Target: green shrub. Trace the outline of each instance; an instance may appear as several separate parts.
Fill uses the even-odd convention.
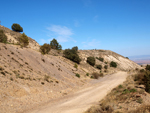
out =
[[[58,50],[62,50],[62,46],[58,43],[56,39],[53,39],[50,43],[51,48],[54,49]]]
[[[149,93],[150,93],[150,73],[147,71],[143,73],[139,73],[135,76],[134,81],[135,81],[139,84],[143,84],[145,87],[145,91]]]
[[[101,70],[102,69],[102,65],[98,65],[95,67]]]
[[[131,92],[127,89],[124,89],[122,93],[122,94],[126,94]]]
[[[78,51],[78,47],[76,46],[72,48],[73,50]]]
[[[145,69],[150,71],[150,65],[147,65]]]
[[[146,73],[144,76],[144,80],[145,90],[146,92],[150,93],[150,74]]]
[[[90,78],[94,79],[94,77],[92,75]]]
[[[96,57],[96,59],[100,60],[102,63],[104,60],[104,58],[98,57],[100,58]]]
[[[87,63],[88,63],[93,66],[95,65],[95,58],[93,57],[87,57]]]
[[[51,49],[51,46],[50,45],[45,43],[46,44],[43,44],[40,48],[40,52],[43,54],[48,54]]]
[[[137,90],[133,88],[133,89],[130,90],[130,92],[134,92],[132,93],[137,92]]]
[[[117,86],[120,88],[123,88],[123,86],[121,85]]]
[[[141,69],[140,72],[142,73],[146,70],[143,69]]]
[[[75,62],[74,67],[75,68],[76,68],[77,70],[78,66]]]
[[[25,47],[29,44],[29,40],[26,34],[24,33],[20,36],[22,37],[17,38],[19,39],[19,44],[20,42],[21,47]]]
[[[79,64],[81,60],[79,57],[79,55],[78,55],[76,50],[72,49],[65,49],[65,51],[63,53],[65,58],[72,60],[74,62],[78,63]]]
[[[89,76],[89,73],[86,73],[86,76]]]
[[[108,65],[105,65],[104,68],[107,69],[108,69]]]
[[[113,61],[110,63],[110,67],[115,67],[116,68],[117,67],[117,63]]]
[[[5,35],[3,30],[0,30],[0,42],[5,43],[7,42],[7,36]]]
[[[76,73],[76,77],[80,78],[80,74]]]
[[[20,24],[14,23],[11,27],[13,31],[19,32],[23,32],[23,28],[19,25]]]

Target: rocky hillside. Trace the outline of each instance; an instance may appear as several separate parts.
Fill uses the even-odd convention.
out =
[[[100,64],[103,65],[104,68],[104,65],[108,65],[109,67],[110,62],[113,61],[117,63],[117,69],[125,71],[134,70],[137,68],[141,69],[140,68],[142,67],[140,66],[134,62],[125,57],[122,56],[112,51],[108,50],[81,50],[80,49],[79,54],[82,59],[82,62],[83,64],[86,63],[87,57],[91,56],[97,58],[95,57],[100,57],[104,59],[104,61],[102,62],[97,59],[96,60],[96,64]]]
[[[27,108],[23,106],[28,104],[28,107],[40,103],[45,102],[51,99],[65,95],[71,92],[80,86],[84,85],[87,80],[84,79],[86,74],[83,70],[79,68],[78,70],[74,67],[74,63],[60,56],[46,55],[41,55],[41,53],[36,51],[29,48],[23,48],[23,49],[18,45],[13,45],[0,43],[0,87],[1,85],[0,92],[0,108],[2,113],[14,113]],[[76,77],[74,73],[79,73],[82,75],[81,78]]]
[[[10,30],[10,29],[0,25],[0,30],[3,30],[5,34],[6,35],[8,40],[7,40],[9,43],[16,44],[18,43],[18,37],[22,36],[21,35],[21,33]],[[26,47],[28,47],[35,50],[39,50],[40,45],[33,39],[29,37],[28,36],[29,40],[29,45]]]
[[[81,63],[75,69],[75,63],[63,57],[63,51],[51,50],[48,55],[43,55],[38,51],[40,46],[35,40],[29,38],[29,46],[26,48],[22,48],[18,45],[16,45],[18,37],[22,34],[13,31],[0,25],[0,29],[4,30],[4,32],[8,38],[8,42],[13,44],[6,44],[0,43],[0,87],[1,85],[0,92],[0,109],[2,113],[14,113],[23,111],[34,106],[62,96],[64,96],[79,89],[86,85],[92,80],[91,77],[93,72],[100,73],[100,70],[88,64],[86,61],[88,56],[99,57],[105,58],[103,62],[96,59],[96,65],[98,64],[102,65],[101,73],[106,74],[114,73],[115,71],[122,70],[126,71],[133,70],[137,68],[141,68],[140,66],[126,58],[122,56],[111,51],[103,50],[79,50],[78,53],[81,59]],[[115,61],[118,65],[117,68],[110,67],[109,65],[111,61]],[[108,65],[108,69],[104,69],[104,65]],[[80,74],[80,78],[76,77],[76,73]],[[89,76],[86,74],[89,73]]]

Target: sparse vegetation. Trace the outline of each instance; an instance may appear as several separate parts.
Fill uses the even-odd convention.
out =
[[[138,98],[137,100],[138,101],[136,102],[141,104],[143,101],[143,99],[142,98]]]
[[[0,30],[0,42],[5,43],[7,42],[7,36],[5,35],[3,30]]]
[[[150,65],[147,65],[145,69],[150,71]]]
[[[95,72],[93,74],[92,72],[92,77],[90,78],[98,79],[99,77],[103,77],[103,73],[99,73]]]
[[[98,57],[95,58],[102,62],[104,61],[104,58]]]
[[[149,93],[150,93],[150,72],[149,71],[145,71],[143,72],[141,74],[141,72],[136,75],[134,79],[134,81],[135,81],[139,84],[143,84],[145,87],[145,91]]]
[[[13,31],[19,32],[23,32],[23,28],[19,25],[20,24],[14,23],[11,27]]]
[[[134,77],[135,75],[128,76],[126,81],[122,84],[112,90],[104,99],[100,101],[99,106],[93,107],[92,107],[87,111],[84,113],[112,113],[112,111],[110,112],[106,111],[104,112],[99,110],[103,110],[104,107],[109,106],[116,109],[113,109],[113,112],[116,113],[121,113],[120,110],[121,108],[122,113],[145,113],[145,109],[147,109],[147,111],[150,111],[150,106],[148,105],[143,105],[144,101],[145,101],[145,97],[146,93],[144,91],[144,87],[141,85],[139,85],[149,79],[149,78],[144,79],[146,73],[149,73],[148,76],[150,73],[149,71],[147,72],[139,72],[138,76],[136,76],[136,82],[134,82]],[[134,107],[137,109],[135,110],[128,110],[132,108]],[[131,103],[135,104],[137,106],[130,106]],[[144,95],[144,99],[143,97]],[[136,84],[138,85],[135,85]]]
[[[80,78],[80,74],[76,73],[76,77]]]
[[[79,64],[81,60],[79,57],[79,55],[78,55],[76,50],[72,48],[73,49],[65,49],[64,53],[63,51],[64,57],[66,57],[68,59],[73,60],[71,61],[75,62]]]
[[[115,67],[116,68],[117,67],[117,63],[113,61],[110,63],[110,67]]]
[[[114,111],[113,107],[112,107],[109,105],[104,105],[106,106],[98,107],[99,106],[95,107],[94,106],[89,109],[85,112],[83,113],[112,113]]]
[[[146,104],[143,105],[135,110],[132,110],[127,113],[149,113],[150,111],[150,105],[144,105]]]
[[[21,36],[21,37],[18,38],[19,42],[21,46],[21,47],[25,47],[29,44],[29,40],[26,34],[24,32]]]
[[[95,58],[93,57],[87,57],[87,63],[88,63],[93,66],[95,65]]]
[[[143,69],[141,69],[140,72],[142,73],[146,70]]]
[[[40,52],[43,54],[48,54],[51,49],[51,46],[50,45],[45,43],[45,45],[44,43],[41,47],[40,45]]]
[[[97,68],[101,70],[102,69],[102,65],[96,65],[96,69]]]
[[[78,66],[75,62],[74,67],[75,68],[76,68],[77,70]]]
[[[123,86],[121,85],[117,86],[120,88],[123,88]]]
[[[78,51],[78,47],[76,46],[72,48],[73,50]]]
[[[51,48],[54,49],[58,50],[62,50],[62,46],[58,43],[56,39],[53,39],[50,43]]]
[[[89,73],[86,73],[86,76],[89,76]]]
[[[108,65],[105,65],[104,68],[107,69],[108,69]]]

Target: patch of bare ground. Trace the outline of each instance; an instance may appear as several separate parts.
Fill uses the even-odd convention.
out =
[[[135,76],[136,78],[137,73],[128,76],[126,81],[122,84],[121,84],[112,90],[104,99],[99,102],[99,104],[88,109],[85,113],[149,113],[150,111],[150,94],[145,91],[145,86],[143,85],[139,85],[137,81],[135,81]]]

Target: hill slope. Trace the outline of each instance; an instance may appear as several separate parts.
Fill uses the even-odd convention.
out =
[[[89,79],[94,71],[100,73],[100,70],[96,68],[89,65],[86,61],[87,57],[91,56],[98,57],[104,57],[104,63],[96,59],[96,64],[101,64],[104,68],[104,65],[108,65],[108,69],[106,70],[102,68],[101,72],[105,74],[113,73],[116,71],[122,70],[126,71],[133,70],[136,68],[140,68],[140,66],[126,58],[122,56],[111,51],[105,50],[79,50],[78,53],[82,61],[78,66],[78,69],[74,68],[75,63],[63,57],[61,50],[60,54],[57,50],[51,50],[48,55],[42,55],[39,51],[39,44],[33,39],[29,38],[29,46],[26,48],[22,48],[18,45],[12,45],[18,42],[17,39],[21,34],[10,30],[10,29],[0,26],[0,29],[4,30],[4,33],[7,35],[9,43],[14,43],[12,44],[6,44],[0,43],[0,87],[1,85],[0,94],[0,108],[2,113],[14,113],[22,111],[26,109],[34,107],[34,106],[62,96],[66,95],[79,89],[87,85],[93,79]],[[117,68],[109,67],[109,62],[114,61],[118,64]],[[77,73],[79,73],[81,77],[79,78],[74,75]],[[89,76],[85,75],[89,72]]]
[[[104,61],[102,62],[96,59],[96,64],[100,64],[104,66],[104,65],[108,65],[109,67],[110,62],[113,61],[117,63],[117,67],[119,70],[130,71],[128,70],[133,70],[137,68],[141,68],[139,65],[125,57],[122,56],[116,53],[109,50],[82,50],[78,51],[80,52],[79,54],[82,59],[82,64],[83,62],[86,63],[87,57],[92,56],[96,58],[97,57],[105,58],[104,59]]]
[[[7,40],[9,43],[16,44],[18,43],[18,37],[22,36],[21,35],[21,33],[10,30],[10,29],[0,25],[0,30],[3,30],[6,36],[7,36]],[[28,36],[29,40],[29,44],[28,47],[35,50],[39,50],[40,45],[33,39],[29,37]]]

